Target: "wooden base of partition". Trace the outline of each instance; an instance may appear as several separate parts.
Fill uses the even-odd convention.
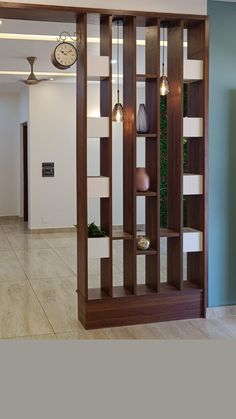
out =
[[[205,318],[203,299],[203,291],[200,289],[186,286],[182,292],[174,289],[167,289],[163,292],[137,296],[132,295],[124,297],[97,299],[93,299],[85,302],[82,296],[78,295],[79,309],[79,319],[86,329],[91,329],[131,325],[168,321],[196,318]]]

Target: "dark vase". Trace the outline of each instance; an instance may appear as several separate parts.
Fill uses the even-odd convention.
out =
[[[145,104],[140,104],[137,117],[137,133],[147,133],[149,129],[148,117],[147,115],[146,108]]]

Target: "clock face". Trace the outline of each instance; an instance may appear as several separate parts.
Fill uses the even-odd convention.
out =
[[[59,67],[68,68],[70,67],[76,62],[77,58],[77,51],[75,47],[71,44],[66,42],[63,42],[56,47],[54,53],[54,58]]]

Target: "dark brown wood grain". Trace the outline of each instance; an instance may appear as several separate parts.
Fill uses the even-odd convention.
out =
[[[135,17],[124,18],[123,33],[124,40],[123,55],[123,87],[124,97],[123,101],[124,109],[123,138],[123,213],[124,230],[132,236],[134,240],[124,241],[124,284],[132,293],[136,293],[136,176],[135,178],[136,170],[136,21]]]
[[[88,291],[88,258],[87,207],[87,16],[83,15],[78,18],[77,25],[77,29],[81,35],[81,39],[78,50],[77,74],[76,81],[76,108],[77,112],[76,121],[76,137],[77,173],[77,226],[78,224],[77,235],[78,239],[77,244],[77,256],[78,266],[77,270],[78,274],[78,291],[80,298],[87,299]]]
[[[109,56],[109,77],[100,82],[100,107],[101,117],[109,117],[109,138],[100,138],[100,175],[109,178],[109,198],[101,198],[100,203],[101,225],[101,229],[106,232],[110,239],[110,257],[101,259],[101,289],[109,295],[112,296],[112,252],[113,248],[112,243],[112,69],[111,65],[112,53],[112,17],[102,15],[100,21],[100,56]]]
[[[81,314],[80,320],[86,329],[92,329],[104,327],[109,327],[158,322],[203,317],[203,293],[200,289],[186,286],[182,292],[177,291],[175,287],[162,287],[162,291],[158,294],[147,287],[141,290],[142,295],[138,295],[134,296],[124,292],[124,289],[120,289],[120,295],[114,289],[114,295],[118,295],[116,298],[94,299],[90,299],[86,306],[86,316],[83,318]],[[136,292],[139,293],[140,286]]]
[[[98,15],[111,15],[119,17],[128,16],[137,16],[138,24],[144,26],[152,19],[159,18],[168,22],[174,21],[181,18],[184,19],[185,26],[194,25],[195,21],[207,19],[205,15],[196,15],[184,14],[186,15],[158,13],[142,11],[135,11],[111,9],[92,8],[61,6],[34,4],[11,3],[7,2],[0,2],[1,18],[10,19],[15,19],[58,22],[76,22],[79,14],[84,14],[89,13],[88,17],[90,22],[97,22]]]
[[[208,287],[208,191],[208,20],[196,24],[196,25],[188,30],[188,59],[204,60],[204,76],[203,80],[190,84],[188,88],[188,117],[202,117],[204,120],[203,138],[190,138],[188,141],[188,172],[203,175],[204,188],[203,195],[191,196],[187,196],[187,218],[188,226],[203,232],[203,251],[196,253],[189,253],[187,259],[187,272],[188,280],[196,284],[204,290],[204,311],[205,313],[208,301],[207,291]]]
[[[159,141],[150,141],[146,139],[145,147],[146,165],[146,169],[150,177],[150,191],[155,191],[157,195],[152,197],[146,196],[145,214],[146,234],[150,238],[152,248],[156,250],[156,254],[146,256],[146,263],[145,267],[146,271],[146,284],[154,290],[158,292],[160,284],[160,145]],[[145,47],[146,77],[145,84],[146,108],[148,117],[150,133],[156,133],[159,140],[160,132],[160,87],[159,83],[160,77],[160,25],[157,19],[146,25],[145,31],[146,49]],[[155,77],[151,78],[147,76],[152,73]]]
[[[179,237],[168,238],[168,254],[167,277],[168,283],[174,285],[177,289],[181,290],[183,281],[183,22],[181,19],[176,25],[168,29],[168,76],[170,88],[170,92],[168,96],[168,228],[179,232]]]

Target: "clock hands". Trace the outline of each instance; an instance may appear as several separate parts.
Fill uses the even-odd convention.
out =
[[[68,55],[71,51],[72,53],[72,49],[67,52],[62,51],[64,55]]]

